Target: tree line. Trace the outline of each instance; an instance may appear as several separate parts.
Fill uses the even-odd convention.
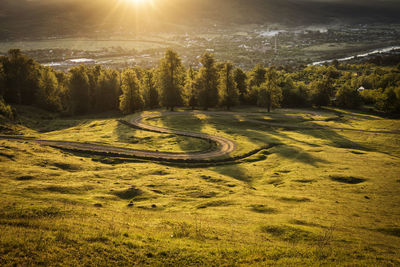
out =
[[[49,111],[58,112],[70,115],[78,115],[109,111],[119,111],[126,115],[141,110],[163,107],[172,110],[177,107],[185,106],[194,109],[198,108],[207,109],[217,107],[231,108],[238,105],[249,105],[263,107],[269,110],[279,107],[301,107],[334,105],[347,108],[356,108],[364,104],[373,106],[378,111],[390,113],[400,113],[400,67],[388,66],[383,67],[368,63],[356,65],[333,63],[328,66],[308,66],[298,69],[287,67],[265,67],[258,64],[248,73],[228,62],[217,62],[212,54],[206,53],[199,59],[200,67],[185,68],[178,54],[172,50],[167,50],[158,67],[153,69],[145,69],[138,67],[121,70],[108,69],[100,66],[79,66],[71,68],[67,73],[43,66],[23,54],[19,49],[9,50],[8,56],[0,57],[0,113],[11,118],[13,113],[9,104],[33,105]]]

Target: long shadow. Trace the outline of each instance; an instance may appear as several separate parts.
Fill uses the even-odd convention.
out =
[[[304,141],[300,141],[294,138],[288,136],[282,133],[275,128],[264,125],[259,125],[255,123],[251,122],[245,122],[243,126],[246,128],[246,134],[252,137],[252,139],[256,138],[258,140],[265,140],[265,143],[272,143],[281,144],[278,149],[275,149],[274,152],[280,156],[292,160],[299,161],[299,162],[313,166],[318,166],[319,163],[329,163],[324,160],[316,157],[312,155],[303,149],[297,146],[287,144],[282,142],[282,141],[279,137],[283,138],[288,139],[294,142],[298,142],[309,145],[315,147],[316,145]],[[261,130],[264,133],[260,133]]]
[[[195,113],[185,113],[184,115],[177,113],[174,115],[169,115],[161,116],[161,121],[165,128],[171,129],[182,130],[198,133],[202,132],[204,125],[204,121],[197,117]],[[216,144],[214,144],[210,141],[198,138],[190,137],[184,137],[184,140],[177,143],[181,150],[186,152],[190,152],[197,151],[194,153],[208,151],[215,148]],[[194,142],[200,147],[194,147],[190,142]]]
[[[182,117],[178,116],[163,116],[162,121],[165,126],[169,128],[178,129],[183,129],[188,131],[195,132],[201,132],[205,125],[209,123],[210,119],[208,115],[200,115],[205,117],[205,119],[201,119],[194,113],[189,113],[191,114],[182,115]],[[246,173],[240,166],[236,165],[229,164],[229,165],[209,167],[208,168],[214,171],[223,175],[228,176],[233,178],[247,183],[251,182],[251,180]],[[184,121],[188,120],[187,126],[182,128],[182,123],[183,119]],[[181,146],[182,150],[184,148]]]
[[[321,128],[321,126],[311,121],[307,121],[307,129],[291,129],[291,131],[300,133],[304,135],[308,135],[322,140],[327,140],[330,144],[326,144],[334,147],[343,148],[356,149],[360,150],[371,151],[371,149],[364,146],[360,144],[350,140],[339,134],[334,130],[330,129],[327,127]],[[299,143],[302,143],[314,147],[320,147],[320,145],[315,144],[308,142],[302,140],[296,139],[285,134],[281,131],[274,130],[274,128],[281,128],[285,129],[285,127],[271,126],[263,124],[264,130],[268,127],[270,133],[277,136]],[[315,127],[315,130],[310,128]],[[288,124],[286,121],[283,123]]]
[[[81,125],[90,123],[96,120],[102,120],[115,118],[119,118],[120,114],[117,112],[104,112],[106,113],[84,115],[78,116],[62,116],[51,114],[37,114],[39,119],[31,117],[25,114],[21,114],[19,118],[17,118],[21,124],[33,130],[37,131],[41,133],[45,133],[62,130],[75,127]]]
[[[329,112],[335,113],[340,116],[341,115],[345,115],[361,119],[370,120],[392,119],[399,119],[400,115],[398,114],[394,114],[378,112],[370,109],[367,110],[366,108],[362,109],[353,110],[349,109],[343,110],[343,111],[339,109],[337,110],[332,110],[329,108],[321,108]]]
[[[295,129],[292,131],[298,132],[302,134],[311,136],[315,138],[328,141],[329,143],[328,145],[339,148],[358,149],[356,150],[372,151],[371,149],[366,147],[343,136],[337,133],[338,130],[333,130],[328,127],[321,128],[319,124],[314,122],[310,121],[307,123],[307,127],[315,127],[315,129]],[[288,136],[281,132],[277,132],[276,134],[282,137],[293,140],[299,142],[303,142],[303,141],[292,138]]]
[[[315,126],[315,129],[293,129],[293,131],[298,132],[304,135],[308,135],[315,138],[328,141],[329,143],[328,145],[339,148],[344,148],[361,150],[368,151],[372,151],[372,149],[368,148],[341,135],[336,132],[328,127],[321,129],[319,125],[312,122],[308,122],[307,127],[311,127]],[[285,134],[281,131],[276,131],[273,127],[266,125],[263,126],[269,128],[268,132],[273,135],[277,136],[297,142],[313,146],[317,146],[314,144],[293,138]]]
[[[118,121],[117,127],[113,131],[117,134],[118,142],[129,144],[134,144],[138,142],[139,142],[136,138],[135,140],[135,136],[137,136],[137,132],[138,130],[133,127],[130,127]],[[130,138],[128,139],[127,140],[126,132],[128,129]]]
[[[332,130],[325,128],[323,129],[309,129],[301,130],[301,133],[307,135],[323,140],[326,140],[330,142],[328,145],[338,148],[357,149],[357,150],[370,151],[374,151],[370,148],[368,148],[356,142],[352,141],[345,137]]]
[[[217,130],[227,133],[227,128],[229,128],[229,132],[234,131],[245,136],[249,136],[251,140],[260,141],[264,141],[266,144],[271,143],[282,143],[281,139],[288,139],[294,142],[302,143],[314,147],[319,146],[308,142],[291,137],[276,129],[278,127],[270,127],[272,126],[258,124],[254,122],[244,121],[245,122],[231,124],[227,127],[226,123],[218,121],[213,124]],[[365,147],[360,144],[350,140],[328,128],[320,129],[312,129],[306,130],[296,129],[293,131],[297,131],[302,134],[329,141],[330,145],[335,147],[355,149],[367,151],[371,151],[371,149]],[[298,146],[286,144],[282,144],[279,149],[275,149],[275,153],[279,154],[280,156],[314,166],[316,166],[320,163],[328,163],[327,161],[317,158]],[[279,118],[283,121],[294,119],[281,114]],[[317,126],[319,125],[311,123],[307,126]],[[261,134],[260,131],[266,132]]]

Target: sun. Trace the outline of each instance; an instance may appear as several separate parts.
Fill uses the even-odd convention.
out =
[[[144,3],[148,3],[152,0],[124,0],[126,1],[133,4],[137,5],[146,4]]]

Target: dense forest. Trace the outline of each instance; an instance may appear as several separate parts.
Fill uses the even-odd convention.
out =
[[[111,111],[118,111],[127,114],[142,110],[163,107],[172,110],[176,107],[185,107],[205,109],[217,107],[230,108],[239,105],[254,105],[271,109],[279,107],[308,107],[335,106],[354,109],[365,105],[377,111],[387,113],[400,113],[400,64],[394,67],[394,62],[398,62],[395,56],[385,58],[377,57],[365,63],[356,65],[334,63],[323,66],[306,66],[295,69],[288,67],[265,67],[259,64],[247,73],[228,62],[217,62],[212,54],[206,53],[200,58],[200,68],[185,68],[178,54],[171,50],[167,50],[158,67],[153,69],[145,69],[138,67],[123,70],[107,69],[100,66],[79,66],[71,68],[67,73],[58,71],[41,65],[24,55],[19,49],[9,50],[8,55],[0,58],[0,113],[12,120],[17,115],[10,105],[17,104],[35,106],[49,111],[61,113],[68,116]]]

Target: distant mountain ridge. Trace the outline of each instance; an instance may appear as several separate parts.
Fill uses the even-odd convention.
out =
[[[362,1],[326,0],[167,0],[152,0],[156,3],[151,7],[150,5],[136,9],[125,0],[103,0],[89,1],[67,0],[0,0],[0,38],[40,37],[68,34],[83,34],[99,30],[110,30],[120,28],[136,30],[162,30],[171,29],[171,25],[179,25],[192,26],[212,24],[251,24],[279,23],[292,26],[301,25],[333,23],[337,22],[346,23],[396,23],[400,22],[400,1],[376,1],[366,0]]]

